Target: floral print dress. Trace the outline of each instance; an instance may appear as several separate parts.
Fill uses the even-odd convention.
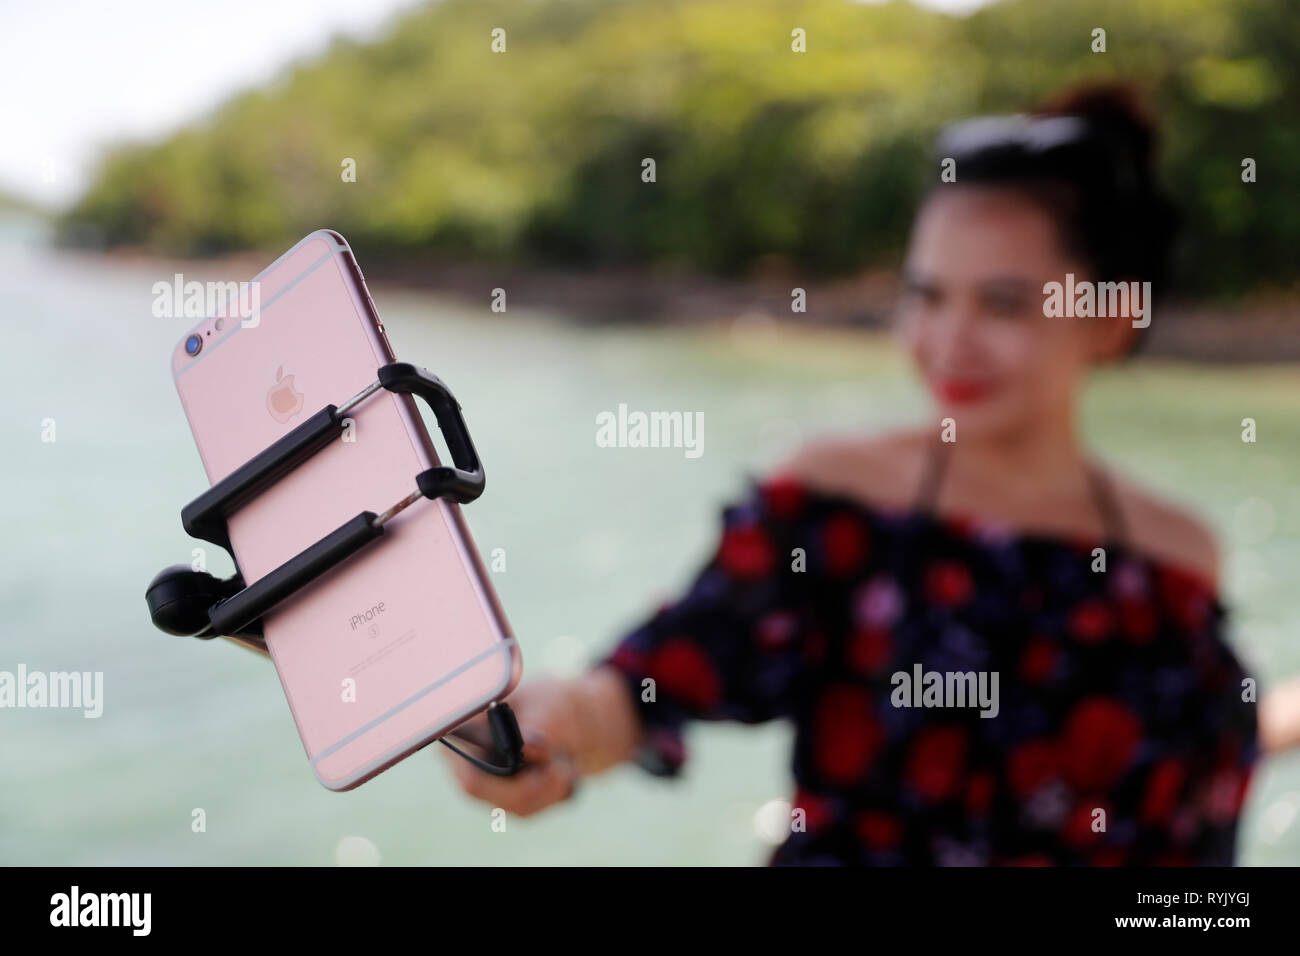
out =
[[[1104,571],[1096,570],[1098,542],[1009,534],[973,522],[940,518],[925,509],[885,512],[778,475],[751,487],[745,499],[726,508],[720,543],[687,592],[629,633],[601,662],[622,671],[646,732],[639,762],[653,774],[676,775],[686,759],[683,731],[690,719],[794,722],[792,831],[768,862],[777,865],[1227,865],[1233,861],[1236,824],[1257,752],[1255,705],[1243,690],[1244,671],[1223,639],[1225,611],[1208,586],[1186,571],[1107,542]],[[920,672],[997,674],[997,708],[898,706],[899,674],[916,674]]]

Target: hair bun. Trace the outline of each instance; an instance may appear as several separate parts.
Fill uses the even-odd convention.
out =
[[[1129,85],[1106,82],[1071,87],[1057,93],[1031,112],[1035,115],[1068,115],[1082,118],[1096,128],[1128,160],[1110,164],[1110,175],[1124,197],[1091,196],[1084,218],[1093,221],[1085,227],[1097,236],[1092,243],[1104,273],[1150,279],[1157,288],[1163,286],[1167,276],[1169,257],[1181,220],[1178,209],[1159,186],[1154,163],[1159,128],[1140,95]]]
[[[1157,125],[1137,92],[1130,86],[1119,83],[1093,83],[1065,89],[1054,95],[1031,112],[1037,115],[1068,115],[1082,117],[1104,130],[1126,146],[1136,166],[1144,173],[1150,173],[1157,139]]]
[[[1023,141],[1005,133],[1006,117],[984,117],[966,121],[960,126],[974,143],[966,146],[961,183],[1022,187],[1058,220],[1066,246],[1086,260],[1098,281],[1148,280],[1157,294],[1163,289],[1181,216],[1159,183],[1155,163],[1157,126],[1135,91],[1125,84],[1105,82],[1067,88],[1027,113],[1036,120],[1068,117],[1087,129],[1070,139],[1031,135]],[[970,130],[977,123],[987,124],[983,132]]]

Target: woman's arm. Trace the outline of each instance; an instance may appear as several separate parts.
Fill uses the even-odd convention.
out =
[[[631,758],[639,746],[642,730],[622,672],[606,665],[595,668],[574,684],[575,703],[580,727],[577,763],[582,774],[600,773]]]
[[[1274,754],[1300,745],[1300,678],[1294,678],[1288,682],[1264,694],[1259,704],[1259,736],[1261,745],[1266,753]]]
[[[510,698],[525,739],[524,760],[533,766],[513,778],[495,778],[461,761],[452,765],[461,785],[472,795],[519,814],[533,813],[569,796],[579,776],[598,773],[632,758],[644,769],[658,775],[675,775],[686,758],[683,730],[691,720],[730,720],[753,724],[788,715],[804,660],[797,603],[806,577],[820,573],[824,557],[822,516],[813,517],[801,486],[786,476],[753,486],[744,498],[723,509],[721,534],[710,558],[681,597],[661,607],[626,635],[579,680],[523,683]],[[842,520],[838,530],[858,534],[862,548],[850,554],[865,559],[866,528],[844,528]],[[808,573],[791,562],[795,545],[807,552]]]

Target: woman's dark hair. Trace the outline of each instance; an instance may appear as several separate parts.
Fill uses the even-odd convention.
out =
[[[1002,185],[1024,192],[1047,209],[1058,224],[1066,248],[1091,266],[1097,281],[1148,280],[1157,295],[1166,282],[1170,254],[1179,223],[1177,209],[1157,184],[1154,167],[1156,129],[1130,88],[1117,85],[1092,85],[1065,91],[1024,115],[983,117],[957,123],[943,130],[936,144],[937,156],[955,159],[957,184]]]

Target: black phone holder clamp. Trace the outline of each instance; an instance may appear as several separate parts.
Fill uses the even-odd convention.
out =
[[[145,592],[152,622],[166,633],[207,639],[226,635],[265,652],[261,622],[264,615],[383,534],[388,521],[421,498],[445,498],[464,505],[480,497],[485,487],[484,471],[455,397],[439,378],[410,363],[396,362],[379,367],[375,381],[338,407],[329,404],[182,508],[182,525],[190,536],[221,546],[236,563],[236,573],[226,580],[179,564],[157,574]],[[432,409],[452,458],[453,466],[437,465],[416,475],[414,491],[382,512],[363,511],[252,584],[246,586],[231,547],[227,521],[234,512],[344,433],[350,411],[381,389],[422,398]],[[492,765],[442,741],[481,768],[496,774],[512,774],[522,767],[522,739],[509,705],[498,701],[488,709],[489,728],[502,763]]]

